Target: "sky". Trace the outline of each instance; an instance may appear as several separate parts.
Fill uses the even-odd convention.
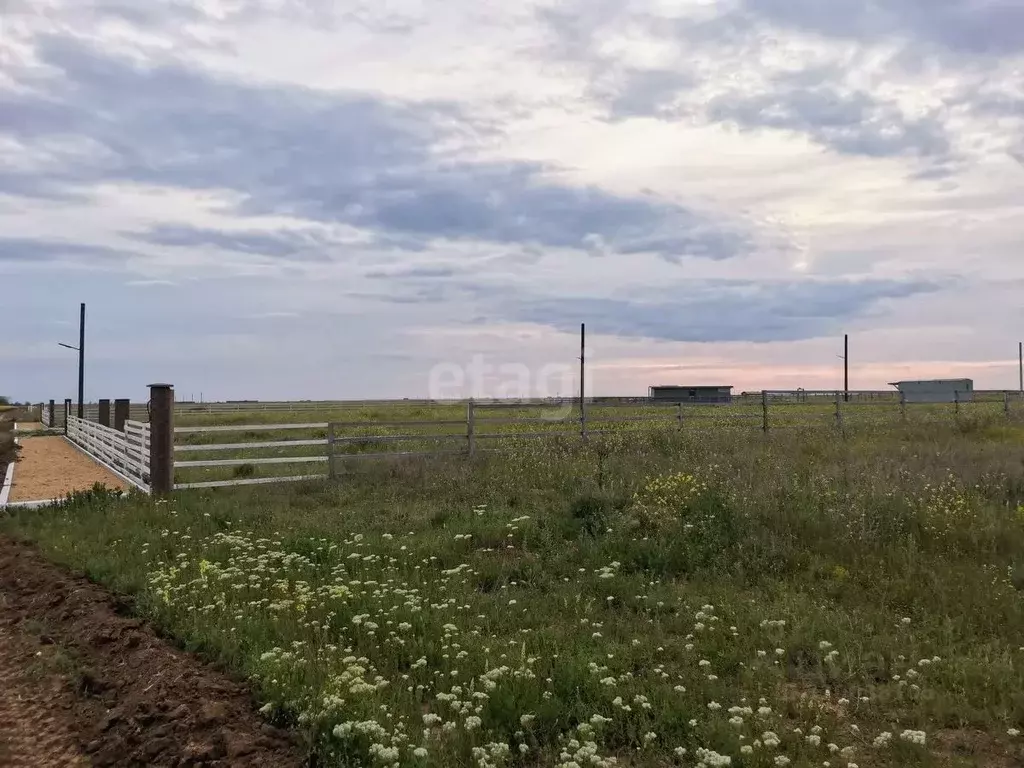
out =
[[[79,302],[87,302],[86,397],[141,397],[150,382],[168,382],[185,399],[341,399],[434,397],[441,380],[451,395],[567,395],[580,362],[580,323],[587,323],[587,391],[605,395],[643,394],[654,384],[726,384],[744,390],[841,387],[843,335],[849,333],[851,388],[880,389],[899,379],[974,377],[978,389],[1017,388],[1017,343],[1024,335],[1024,9],[1020,0],[458,0],[0,0],[0,393],[25,401],[74,396],[77,356],[57,343],[77,344]]]

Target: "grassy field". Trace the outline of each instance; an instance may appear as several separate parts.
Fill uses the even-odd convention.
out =
[[[629,430],[590,439],[511,441],[503,452],[467,458],[360,463],[342,481],[177,494],[170,502],[87,494],[58,510],[16,513],[0,522],[0,530],[35,541],[45,553],[137,598],[137,609],[184,642],[249,677],[262,699],[267,718],[302,729],[323,765],[500,766],[1016,766],[1024,762],[1024,430],[996,413],[953,421],[948,413],[883,429],[851,429],[845,442],[829,429]]]
[[[176,443],[182,447],[221,444],[248,444],[274,441],[327,440],[327,423],[334,423],[334,435],[344,441],[335,445],[334,455],[356,457],[365,454],[468,449],[467,406],[463,404],[392,403],[355,406],[299,406],[292,409],[258,410],[206,414],[185,411],[176,415],[176,427],[217,427],[222,431],[178,433]],[[770,401],[767,416],[769,430],[826,430],[837,436],[934,424],[971,429],[1016,422],[1024,411],[1018,399],[1012,402],[1008,414],[1001,400],[954,405],[910,405],[902,412],[896,399],[836,403],[827,401],[803,403]],[[615,406],[596,404],[587,406],[587,433],[630,433],[670,430],[682,432],[734,431],[758,440],[765,424],[765,412],[759,397],[725,405],[641,405]],[[564,406],[477,406],[474,413],[474,439],[478,450],[507,449],[508,444],[538,433],[579,435],[581,428],[578,404]],[[326,463],[298,463],[290,464],[247,464],[231,467],[180,467],[175,475],[179,483],[202,482],[247,477],[303,476],[326,473]],[[178,452],[178,461],[213,459],[241,461],[245,459],[325,456],[327,451],[324,443],[316,446],[272,446],[234,450]],[[245,427],[314,424],[309,428],[272,431],[249,429]],[[342,459],[336,466],[343,473],[354,463]]]

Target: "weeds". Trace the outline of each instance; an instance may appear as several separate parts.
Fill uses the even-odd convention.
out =
[[[140,611],[185,642],[249,676],[262,698],[266,717],[299,727],[328,765],[495,766],[917,766],[955,764],[946,735],[966,732],[995,766],[1024,761],[1024,599],[1024,461],[1019,442],[935,424],[914,438],[854,436],[842,447],[821,436],[780,433],[755,441],[733,434],[616,435],[596,446],[567,441],[512,443],[506,452],[478,459],[362,465],[341,482],[180,494],[167,503],[142,497],[78,496],[59,509],[13,515],[2,527],[32,538],[49,554],[137,596]]]

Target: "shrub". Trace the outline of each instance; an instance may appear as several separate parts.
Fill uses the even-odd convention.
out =
[[[603,493],[586,492],[573,499],[570,505],[570,514],[577,527],[577,531],[581,531],[593,536],[603,533],[610,525],[614,516],[614,506],[610,497]]]

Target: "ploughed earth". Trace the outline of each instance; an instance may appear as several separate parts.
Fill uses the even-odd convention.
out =
[[[296,735],[265,723],[255,711],[255,704],[247,687],[168,643],[143,622],[130,617],[128,605],[82,577],[48,562],[31,547],[0,536],[0,766],[35,768],[54,766],[245,766],[299,767],[305,764],[305,751]]]

